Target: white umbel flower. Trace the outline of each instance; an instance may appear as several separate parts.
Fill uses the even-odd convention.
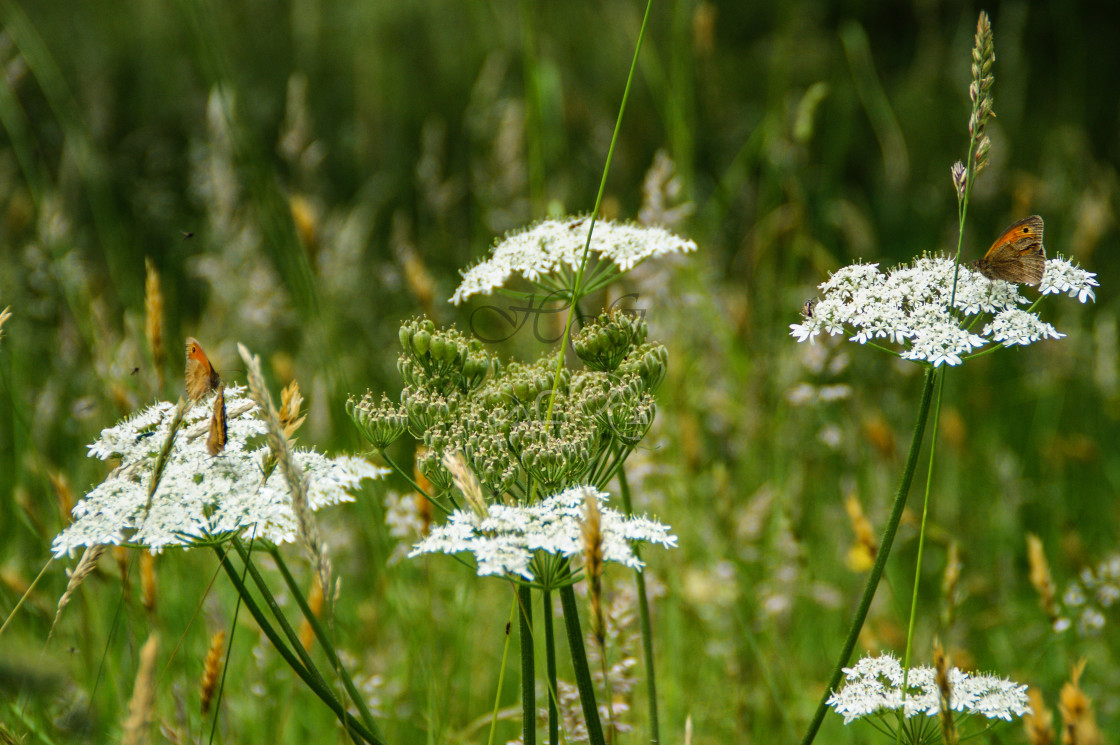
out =
[[[1000,280],[991,280],[965,266],[960,266],[955,298],[950,309],[955,268],[953,260],[943,257],[924,256],[909,264],[896,267],[883,274],[876,264],[856,264],[841,268],[819,287],[823,295],[801,323],[790,325],[791,334],[796,340],[813,342],[823,332],[832,335],[848,334],[850,340],[858,343],[889,344],[902,347],[897,353],[903,358],[935,365],[960,365],[964,357],[993,342],[1009,347],[1064,336],[1034,313],[1018,307],[1029,303],[1015,284]],[[1096,275],[1081,269],[1061,257],[1048,260],[1040,290],[1043,295],[1063,292],[1081,301],[1095,300]],[[993,317],[980,333],[975,333],[972,317],[983,313]]]
[[[415,545],[409,557],[430,553],[454,554],[467,551],[475,555],[479,575],[517,575],[531,581],[535,578],[529,566],[535,551],[540,551],[569,557],[579,554],[583,548],[581,529],[587,495],[593,495],[600,503],[603,559],[639,569],[644,566],[631,549],[631,542],[647,542],[668,548],[676,546],[676,537],[669,532],[669,527],[644,517],[626,515],[605,506],[609,496],[585,485],[568,489],[532,505],[523,506],[489,505],[487,517],[480,517],[474,510],[456,510],[443,526],[433,527],[430,535]]]
[[[175,405],[162,401],[108,429],[89,447],[90,455],[100,459],[119,458],[122,463],[74,507],[73,522],[51,544],[54,555],[72,554],[77,547],[104,544],[128,544],[158,550],[171,546],[193,546],[233,533],[284,543],[296,540],[296,526],[287,483],[278,471],[262,482],[262,465],[268,453],[264,423],[255,416],[256,409],[242,385],[224,388],[227,416],[227,444],[218,456],[210,456],[205,443],[212,409],[206,398],[186,411],[157,488],[147,509],[149,483],[160,451],[166,441]],[[310,479],[309,500],[312,509],[353,500],[349,492],[357,489],[362,479],[379,477],[388,472],[359,458],[344,456],[329,458],[313,450],[295,450],[295,460]]]
[[[449,301],[457,305],[475,294],[488,294],[501,287],[515,274],[535,284],[548,275],[565,270],[575,272],[583,255],[590,221],[586,218],[568,218],[563,220],[543,220],[522,231],[509,233],[493,247],[489,258],[462,272],[463,280]],[[613,263],[619,272],[626,272],[646,259],[672,253],[688,253],[696,250],[696,244],[657,227],[597,220],[590,244],[590,259]]]
[[[845,724],[861,718],[898,711],[903,705],[903,666],[894,656],[864,657],[854,667],[844,668],[845,686],[830,696],[827,704],[844,717]],[[978,715],[991,719],[1011,720],[1031,712],[1027,697],[1027,687],[997,676],[981,674],[972,674],[953,668],[950,672],[952,710],[967,715]],[[920,715],[936,717],[939,711],[939,692],[934,667],[912,667],[906,679],[905,714],[907,718]]]

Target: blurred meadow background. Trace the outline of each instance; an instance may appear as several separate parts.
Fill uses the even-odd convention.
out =
[[[182,394],[182,339],[197,336],[224,379],[244,383],[236,343],[261,354],[273,389],[298,379],[310,406],[300,441],[331,453],[364,449],[343,408],[348,394],[399,392],[397,327],[417,313],[470,330],[472,309],[503,299],[447,304],[463,269],[505,232],[549,215],[586,213],[593,205],[645,5],[632,2],[284,2],[185,0],[101,3],[0,0],[0,306],[12,308],[0,342],[0,615],[6,618],[40,571],[73,503],[107,474],[85,450],[103,428],[153,400]],[[674,526],[679,548],[647,551],[664,741],[716,743],[797,741],[823,690],[869,567],[870,555],[898,482],[921,390],[920,368],[836,338],[798,345],[788,329],[829,272],[859,259],[888,265],[956,247],[956,204],[949,167],[967,154],[969,58],[979,6],[935,2],[675,2],[655,3],[606,189],[605,216],[662,224],[698,242],[699,252],[642,265],[612,295],[630,294],[671,357],[655,426],[629,472],[636,508]],[[1089,660],[1081,681],[1105,733],[1120,731],[1120,610],[1092,600],[1100,586],[1120,588],[1120,368],[1116,295],[1120,142],[1120,55],[1113,7],[1025,0],[990,4],[996,54],[991,166],[981,174],[969,209],[964,258],[976,259],[1007,224],[1032,213],[1045,217],[1047,251],[1069,256],[1102,278],[1096,304],[1047,301],[1042,315],[1068,337],[982,358],[947,374],[914,658],[926,665],[936,635],[962,667],[996,672],[1039,688],[1051,708],[1077,660]],[[403,480],[368,485],[355,502],[318,514],[341,584],[333,623],[389,742],[484,742],[501,669],[510,590],[444,557],[402,559],[422,520]],[[198,685],[212,633],[232,627],[235,598],[210,552],[169,551],[155,559],[155,584],[141,592],[138,569],[121,574],[108,556],[66,609],[50,644],[41,652],[73,559],[54,561],[0,638],[0,724],[27,743],[101,743],[119,738],[143,642],[152,628],[163,638],[156,695],[157,741],[196,742],[210,733],[198,713]],[[238,615],[217,741],[273,743],[344,741],[329,711],[302,688],[244,614]],[[905,519],[857,652],[903,651],[916,552],[915,519]],[[1058,634],[1031,583],[1027,535],[1040,537],[1060,602],[1080,582],[1091,602],[1056,607],[1072,626]],[[638,657],[631,574],[612,567],[605,578],[617,632],[612,663]],[[144,334],[145,260],[161,275],[167,358],[157,371]],[[631,705],[621,743],[648,740],[640,663],[614,693]],[[500,742],[520,733],[515,653],[502,680]],[[829,714],[819,742],[866,742],[872,731]],[[528,360],[547,350],[528,325],[495,348]],[[996,742],[1026,742],[1019,723],[1000,729]],[[908,503],[920,511],[922,468]],[[960,578],[943,590],[956,551]],[[289,551],[311,583],[302,553]]]

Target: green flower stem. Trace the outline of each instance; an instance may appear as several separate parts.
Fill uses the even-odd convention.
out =
[[[638,594],[639,614],[643,653],[646,672],[650,725],[650,742],[655,745],[660,742],[656,681],[649,605],[643,571],[635,570],[635,577]],[[620,493],[624,509],[627,516],[633,515],[628,483],[625,473],[625,469],[620,467],[617,472]],[[640,560],[639,547],[635,544],[632,548],[636,557]]]
[[[830,680],[800,745],[811,745],[827,711],[827,700],[839,684],[843,675],[843,668],[848,662],[856,644],[881,577],[894,540],[917,464],[933,394],[936,370],[930,365],[926,371],[919,412],[901,482],[888,521],[881,539],[879,551],[866,583],[863,595],[852,621],[849,633]]]
[[[450,515],[452,510],[441,504],[424,490],[402,469],[389,457],[385,450],[379,450],[380,454],[393,471],[405,479],[417,492],[423,496],[434,506],[440,510],[446,515]],[[459,508],[452,497],[452,502],[456,509]]]
[[[519,627],[522,679],[523,745],[536,745],[535,735],[536,706],[535,699],[535,672],[534,643],[532,633],[532,606],[531,588],[519,584],[517,591],[520,609],[519,618]]]
[[[314,633],[326,657],[341,679],[349,697],[357,709],[363,722],[370,731],[380,738],[381,734],[375,722],[366,702],[354,685],[352,677],[342,664],[321,622],[311,610],[298,584],[287,567],[278,548],[273,547],[269,552],[273,557],[281,574]]]
[[[903,663],[903,676],[902,695],[903,705],[899,710],[900,724],[904,714],[907,688],[916,618],[916,612],[928,513],[929,499],[931,492],[937,435],[941,406],[945,383],[945,373],[943,369],[938,377],[936,403],[934,410],[928,468],[919,534],[919,540],[916,561],[906,645]],[[899,727],[899,736],[903,727]]]
[[[208,741],[209,745],[213,745],[217,730],[221,711],[221,706],[227,674],[229,673],[229,663],[232,653],[239,615],[243,604],[239,599],[235,607],[230,628],[229,638],[226,647],[225,658],[222,663],[221,675],[213,705],[214,714],[212,720],[210,736]],[[207,589],[207,594],[218,576],[216,570]],[[241,582],[244,583],[247,570],[247,565],[241,575]],[[188,623],[188,629],[193,623],[194,615]],[[223,553],[223,557],[228,556],[228,549]]]
[[[510,617],[505,629],[505,637],[501,664],[499,670],[499,676],[491,718],[487,745],[493,745],[495,738],[500,707],[501,697],[504,681],[510,645],[510,630],[517,608],[517,598],[515,594],[511,609]]]
[[[594,687],[587,659],[578,613],[577,603],[573,587],[569,584],[559,590],[564,617],[567,637],[578,690],[586,723],[590,745],[606,745],[596,703]]]
[[[543,606],[542,611],[544,623],[547,678],[549,690],[549,745],[558,745],[559,737],[559,727],[556,692],[557,688],[557,678],[553,611],[550,590],[544,590],[543,595]]]
[[[234,538],[232,543],[262,596],[267,607],[277,621],[281,631],[283,632],[292,648],[299,657],[302,664],[324,687],[328,687],[326,680],[319,672],[308,652],[303,646],[296,631],[292,628],[282,610],[276,602],[264,579],[260,574],[252,560],[250,553],[241,543],[240,538]]]
[[[375,736],[359,721],[347,712],[335,698],[330,690],[321,684],[321,678],[307,670],[273,627],[242,581],[236,570],[218,545],[213,547],[226,573],[245,606],[278,652],[297,675],[335,714],[356,742],[358,738],[371,745],[383,745],[382,741]]]

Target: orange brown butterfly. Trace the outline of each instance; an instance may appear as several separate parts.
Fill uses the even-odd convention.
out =
[[[999,279],[1018,284],[1039,285],[1044,274],[1046,255],[1043,243],[1043,221],[1041,217],[1034,215],[1017,222],[1006,229],[996,240],[981,259],[973,262],[972,267],[989,279]]]
[[[220,383],[220,376],[214,369],[198,341],[192,337],[188,337],[185,344],[186,354],[186,367],[185,371],[186,387],[186,393],[191,400],[197,400],[218,387]]]
[[[219,385],[214,401],[213,413],[210,421],[208,437],[206,443],[208,451],[212,456],[217,456],[225,447],[227,440],[227,422],[224,398],[224,387]]]

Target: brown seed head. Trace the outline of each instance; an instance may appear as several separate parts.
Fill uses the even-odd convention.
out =
[[[316,579],[312,585],[311,591],[308,596],[307,601],[309,607],[313,615],[317,618],[321,617],[324,601],[324,594],[321,585]],[[315,639],[314,630],[310,622],[305,617],[301,623],[299,635],[300,641],[305,650],[310,651]]]
[[[1070,680],[1064,685],[1060,694],[1059,710],[1063,719],[1062,745],[1101,745],[1102,740],[1091,706],[1091,699],[1081,690],[1079,682],[1087,661],[1083,659],[1073,666]]]
[[[950,675],[952,667],[950,658],[944,651],[939,641],[935,640],[933,652],[933,659],[939,693],[939,719],[942,735],[942,742],[946,745],[956,745],[960,742],[956,726],[951,705],[952,691]]]
[[[145,306],[146,318],[145,331],[157,377],[158,388],[161,392],[164,387],[164,367],[165,351],[163,339],[163,319],[164,301],[161,290],[159,273],[150,258],[145,258],[146,275],[145,288]]]
[[[4,338],[3,337],[3,327],[6,321],[11,317],[10,306],[3,309],[0,313],[0,339]]]
[[[1029,578],[1030,582],[1039,595],[1041,606],[1047,614],[1052,624],[1058,617],[1058,609],[1055,601],[1056,589],[1052,580],[1042,542],[1035,534],[1028,534],[1027,539],[1029,568],[1030,566]]]
[[[157,595],[157,586],[155,568],[155,556],[149,551],[140,551],[141,599],[143,607],[150,613],[154,612]]]
[[[48,473],[48,478],[55,493],[59,512],[63,519],[64,523],[69,523],[72,510],[74,506],[74,498],[67,479],[65,475],[59,471],[51,470]]]
[[[853,543],[849,550],[847,562],[850,569],[860,572],[868,571],[874,563],[878,548],[871,524],[867,519],[862,511],[862,507],[857,496],[853,493],[847,496],[845,500],[845,508],[852,526],[854,537]]]
[[[955,613],[959,602],[958,593],[961,566],[958,543],[954,539],[948,546],[945,569],[942,580],[942,622],[945,627],[951,626],[955,618]]]
[[[203,673],[200,686],[200,704],[201,712],[204,716],[209,710],[220,676],[223,658],[224,644],[226,633],[223,629],[213,633],[205,660]]]
[[[298,382],[294,380],[281,391],[281,404],[278,414],[281,425],[287,438],[291,440],[306,418],[306,413],[300,415],[303,399]]]
[[[592,492],[588,492],[585,502],[585,515],[581,530],[584,545],[583,556],[592,612],[591,623],[591,631],[602,648],[605,638],[605,627],[602,604],[603,544],[601,528],[601,513],[596,495]]]
[[[1045,705],[1041,692],[1038,688],[1030,687],[1028,694],[1032,711],[1024,716],[1024,725],[1029,745],[1052,745],[1054,740],[1053,727],[1053,715]]]
[[[140,662],[134,686],[133,696],[130,702],[128,716],[123,725],[122,745],[142,745],[149,741],[153,707],[155,698],[156,670],[156,662],[158,654],[158,635],[153,633],[140,650]]]

